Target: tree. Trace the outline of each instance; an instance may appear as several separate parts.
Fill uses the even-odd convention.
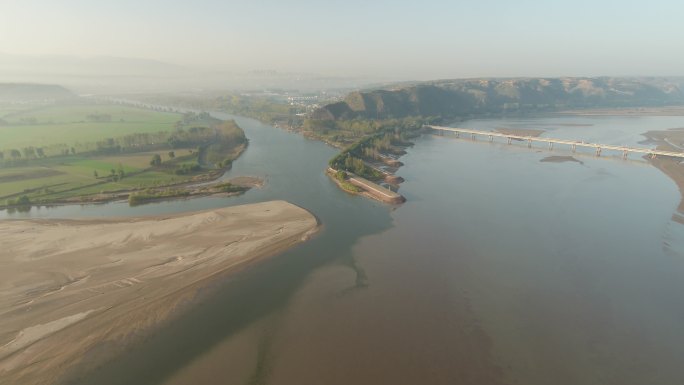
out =
[[[71,154],[75,155],[76,153],[76,151],[74,147],[72,147],[70,148]]]
[[[161,165],[162,162],[161,157],[159,154],[154,154],[150,163],[151,166],[157,166]]]
[[[99,178],[99,175],[97,171],[98,170],[94,170],[93,175],[96,179]]]
[[[124,175],[124,171],[123,167],[121,163],[119,163],[118,166],[117,172],[118,178],[119,180],[123,179]]]
[[[16,149],[12,149],[10,154],[13,159],[17,159],[21,157],[21,155],[20,151]]]
[[[336,178],[341,181],[343,181],[347,179],[347,174],[346,172],[342,170],[338,170],[336,174]]]
[[[35,148],[31,146],[23,149],[24,157],[27,158],[35,158]]]
[[[0,150],[0,160],[3,160],[4,158],[4,152],[1,152]]]
[[[30,198],[26,195],[23,195],[17,200],[17,204],[22,206],[26,206],[31,204]]]
[[[175,152],[173,151],[169,151],[168,154],[169,158],[173,159],[174,157],[175,159]]]
[[[36,153],[39,158],[44,158],[45,156],[44,149],[41,147],[35,149]]]

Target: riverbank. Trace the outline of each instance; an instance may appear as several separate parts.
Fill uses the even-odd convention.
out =
[[[121,201],[128,201],[130,206],[135,206],[148,203],[178,199],[185,199],[212,196],[238,196],[253,188],[261,188],[265,182],[261,179],[253,177],[241,176],[222,182],[217,180],[223,176],[225,172],[218,172],[211,178],[205,178],[179,184],[162,186],[157,188],[150,188],[118,191],[54,201],[47,203],[34,204],[31,202],[9,206],[0,206],[0,210],[6,209],[11,213],[15,211],[21,212],[30,210],[32,206],[41,207],[53,207],[69,205],[100,204]]]
[[[128,200],[129,205],[134,206],[154,202],[178,199],[185,199],[212,196],[236,196],[244,193],[254,187],[259,187],[263,186],[263,180],[252,177],[236,177],[228,181],[189,186],[179,189],[166,188],[158,189],[149,189],[122,195],[122,198]]]
[[[327,171],[328,176],[343,190],[351,194],[360,195],[386,203],[391,204],[400,204],[405,202],[405,197],[397,193],[377,184],[355,175],[346,172],[328,168]]]
[[[0,253],[0,383],[51,384],[94,368],[144,336],[145,332],[162,323],[189,301],[216,276],[234,272],[261,258],[277,253],[308,238],[317,228],[317,220],[308,211],[282,200],[185,214],[152,217],[87,220],[39,220],[5,221],[0,232],[4,245]]]
[[[684,169],[679,160],[665,157],[659,157],[646,159],[653,165],[675,182],[681,194],[681,199],[676,212],[672,217],[674,221],[684,224]],[[677,128],[663,131],[650,131],[643,134],[647,139],[648,142],[656,144],[657,149],[669,151],[683,151],[684,147],[682,145],[684,141],[684,128]]]
[[[129,133],[123,132],[108,139],[56,151],[50,147],[48,139],[43,139],[55,128],[49,123],[34,128],[32,147],[23,156],[14,148],[12,157],[0,157],[0,209],[15,208],[23,211],[35,205],[102,203],[121,199],[122,193],[128,194],[149,189],[173,188],[211,181],[220,178],[245,149],[248,143],[243,131],[233,120],[219,120],[206,113],[187,112],[174,124],[164,125],[165,130],[149,133],[144,131]],[[72,116],[64,128],[71,130],[82,129],[81,136],[87,138],[95,134],[89,131],[102,129],[98,125],[88,128],[84,127]],[[14,131],[26,128],[18,125]]]

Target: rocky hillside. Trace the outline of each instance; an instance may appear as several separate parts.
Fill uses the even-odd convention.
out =
[[[525,112],[576,108],[654,106],[684,104],[684,93],[680,87],[684,84],[683,79],[645,78],[603,78],[546,78],[449,80],[399,85],[388,88],[350,93],[343,101],[327,105],[314,112],[311,118],[317,120],[343,120],[357,118],[382,119],[421,116],[459,117],[483,114],[520,111]]]
[[[62,86],[56,85],[17,83],[0,83],[0,102],[27,102],[50,101],[68,99],[76,97],[76,95]]]

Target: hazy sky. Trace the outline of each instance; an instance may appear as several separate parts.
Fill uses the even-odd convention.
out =
[[[447,1],[425,0],[402,1],[346,0],[342,1],[306,0],[191,0],[0,0],[0,52],[24,54],[61,54],[85,56],[103,55],[154,59],[196,67],[232,70],[272,69],[282,71],[313,72],[335,75],[387,76],[424,79],[431,78],[490,76],[621,75],[684,75],[684,0],[619,1],[493,0]]]

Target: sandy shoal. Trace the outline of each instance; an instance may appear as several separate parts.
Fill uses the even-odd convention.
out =
[[[651,107],[635,107],[613,108],[582,109],[562,111],[557,112],[557,114],[564,115],[587,116],[684,116],[684,106],[674,105],[673,106]]]
[[[179,304],[190,299],[203,284],[216,275],[234,271],[261,257],[273,254],[304,240],[317,229],[317,219],[305,210],[282,200],[199,212],[155,217],[83,220],[9,220],[0,222],[0,383],[43,384],[54,383],[69,368],[80,362],[91,352],[114,342],[118,344],[166,319]]]
[[[583,162],[577,159],[572,156],[567,156],[551,155],[553,156],[548,156],[541,159],[540,162],[557,163],[573,162],[581,164],[585,164]]]
[[[519,128],[497,127],[495,131],[503,134],[512,135],[525,136],[534,137],[538,137],[545,132],[545,130],[525,128]]]

